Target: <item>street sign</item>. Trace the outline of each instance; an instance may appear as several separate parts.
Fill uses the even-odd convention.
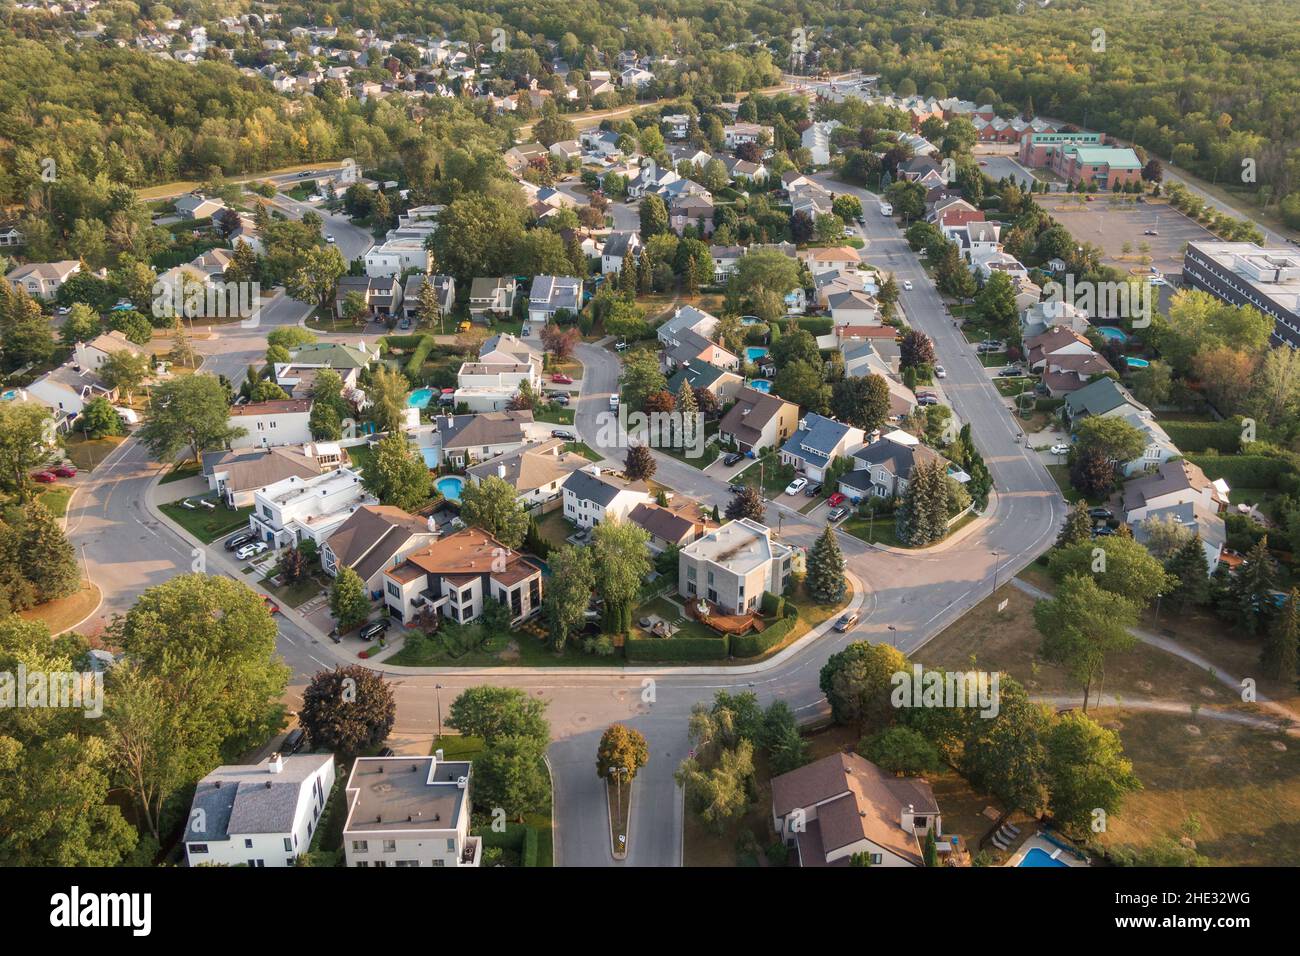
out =
[[[1009,603],[1009,599],[1004,598],[997,606],[997,610],[999,613],[1005,610]]]

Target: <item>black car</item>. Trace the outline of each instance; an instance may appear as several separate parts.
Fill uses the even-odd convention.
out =
[[[303,728],[299,727],[289,732],[282,743],[281,748],[281,754],[295,754],[301,750],[306,743],[306,734]]]
[[[553,429],[550,435],[554,438],[559,438],[568,441],[572,441],[576,440],[576,436],[573,432],[563,429]]]
[[[378,753],[378,757],[392,757],[396,755],[394,750],[389,747],[383,747]]]
[[[1089,517],[1095,520],[1111,520],[1114,516],[1112,511],[1103,507],[1095,507],[1088,510]]]
[[[1112,536],[1118,533],[1115,529],[1104,525],[1092,528],[1092,537],[1101,537]]]
[[[733,466],[744,459],[744,455],[739,453],[728,453],[723,459],[724,466]]]
[[[227,539],[224,546],[227,551],[233,551],[256,540],[256,536],[251,532],[242,532]]]
[[[1003,369],[998,373],[1000,377],[1017,377],[1023,375],[1022,369],[1014,366],[1010,366]]]
[[[823,488],[823,484],[820,482],[811,482],[805,489],[805,495],[809,498],[815,498],[820,494]]]
[[[733,494],[738,494],[744,491],[747,486],[742,483],[733,483],[729,485],[729,491]]]
[[[382,618],[366,624],[360,629],[359,636],[363,641],[370,641],[381,633],[386,632],[389,627],[390,621],[388,618]]]

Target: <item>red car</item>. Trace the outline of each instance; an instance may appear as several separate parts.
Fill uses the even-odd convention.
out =
[[[263,602],[270,614],[276,614],[280,612],[280,607],[271,599],[267,596],[263,596]]]
[[[838,492],[836,492],[829,497],[827,502],[830,507],[834,508],[844,503],[847,499],[845,494]]]
[[[556,384],[572,384],[574,380],[568,375],[560,373],[552,376],[552,382]]]
[[[76,466],[70,465],[62,465],[52,470],[55,476],[62,478],[71,478],[76,476],[78,472]]]
[[[57,480],[57,476],[52,471],[42,471],[31,474],[31,478],[35,481],[41,483],[52,483]]]

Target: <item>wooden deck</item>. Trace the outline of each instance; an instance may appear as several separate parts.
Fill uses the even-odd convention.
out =
[[[755,614],[738,615],[721,613],[712,605],[700,599],[693,599],[688,604],[688,613],[700,622],[721,633],[733,635],[744,635],[752,630],[761,632],[765,626],[761,619]],[[706,609],[703,613],[702,606]]]

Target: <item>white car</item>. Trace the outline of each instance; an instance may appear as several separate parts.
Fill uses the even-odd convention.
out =
[[[267,550],[269,546],[264,542],[258,541],[243,546],[235,552],[235,557],[240,560],[245,560],[261,554]]]
[[[1069,451],[1069,445],[1064,443],[1058,443],[1051,446],[1050,453],[1054,455],[1066,455]]]
[[[942,379],[946,378],[946,369],[941,365],[936,365],[933,370],[935,377]]]
[[[807,484],[807,479],[800,477],[792,481],[785,489],[785,494],[790,495],[796,495],[802,491]]]
[[[325,237],[326,242],[329,244],[335,244],[336,240],[334,236],[327,234]]]
[[[619,407],[619,395],[611,395],[609,399],[609,407],[611,411],[617,411]]]
[[[912,291],[913,287],[913,283],[909,280],[905,280],[903,284],[904,290],[908,291]]]
[[[1168,284],[1166,278],[1162,275],[1157,274],[1149,276],[1148,281],[1149,285],[1154,286],[1164,286]]]

